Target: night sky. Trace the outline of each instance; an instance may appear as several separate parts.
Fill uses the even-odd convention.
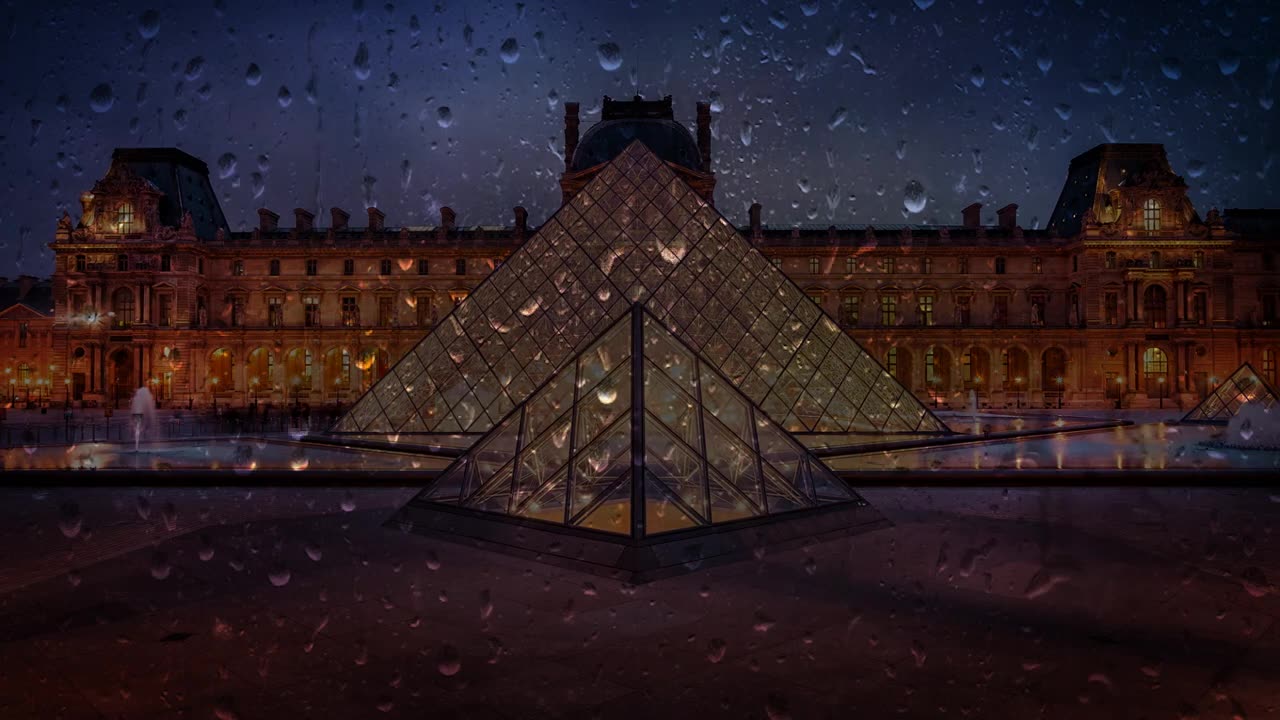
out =
[[[0,8],[0,99],[0,275],[51,273],[49,242],[64,207],[79,217],[78,196],[103,174],[116,146],[177,146],[205,160],[233,230],[253,226],[257,207],[271,207],[290,223],[292,207],[308,207],[326,220],[328,206],[345,207],[357,221],[368,203],[384,209],[389,226],[435,224],[441,204],[455,208],[460,224],[510,224],[512,206],[524,204],[537,224],[557,208],[564,100],[582,102],[584,129],[599,116],[600,96],[674,95],[678,119],[692,128],[696,100],[712,100],[718,207],[735,222],[746,223],[746,206],[760,200],[769,223],[959,222],[960,207],[984,201],[985,215],[1016,201],[1024,227],[1044,226],[1072,157],[1103,141],[1165,143],[1175,170],[1186,177],[1198,208],[1280,206],[1275,103],[1280,40],[1272,3],[937,0],[672,2],[585,0],[414,3],[197,0],[190,2],[5,2]],[[906,189],[922,185],[924,204]]]

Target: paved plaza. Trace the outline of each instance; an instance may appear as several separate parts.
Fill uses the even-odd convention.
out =
[[[0,494],[0,531],[6,552],[0,571],[0,718],[629,718],[652,717],[798,718],[1263,718],[1280,716],[1280,604],[1273,583],[1280,573],[1276,533],[1280,496],[1267,490],[995,489],[870,489],[862,494],[895,524],[887,529],[634,586],[389,530],[382,523],[416,489],[9,489]]]

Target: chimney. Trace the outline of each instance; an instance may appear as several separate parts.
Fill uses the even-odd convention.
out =
[[[337,207],[333,207],[330,211],[331,215],[331,229],[336,231],[345,230],[347,229],[350,217],[349,213]]]
[[[514,209],[515,224],[514,229],[514,235],[517,240],[524,240],[527,230],[527,224],[528,212],[521,206],[516,206]]]
[[[699,149],[704,172],[711,172],[711,116],[710,103],[700,102],[696,106],[696,118],[697,142]]]
[[[963,226],[967,228],[978,228],[981,224],[981,220],[980,216],[982,207],[982,204],[976,202],[962,209]]]
[[[564,154],[566,172],[571,168],[572,158],[578,144],[579,136],[579,102],[566,102],[564,105],[565,109],[564,124],[565,122],[564,133],[565,143],[564,147],[565,155]]]
[[[437,229],[437,238],[439,242],[444,242],[448,239],[448,235],[454,230],[456,218],[456,214],[449,206],[443,206],[440,210],[440,224]]]
[[[306,232],[311,232],[314,228],[314,214],[303,208],[294,208],[295,220],[295,231],[299,233]]]
[[[367,207],[368,219],[368,224],[367,229],[371,232],[381,232],[384,228],[385,214],[376,207]]]
[[[1006,229],[1012,229],[1017,227],[1017,214],[1018,204],[1010,204],[998,210],[997,209],[998,222],[999,226]]]
[[[271,232],[276,230],[278,226],[279,215],[266,208],[261,208],[258,210],[259,220],[259,230],[262,232]]]
[[[750,206],[749,213],[749,221],[751,236],[753,240],[759,240],[762,236],[761,214],[762,208],[761,203],[754,203]]]

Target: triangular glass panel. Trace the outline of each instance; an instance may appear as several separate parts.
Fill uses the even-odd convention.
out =
[[[520,504],[516,512],[520,516],[563,524],[565,510],[567,475],[567,470],[562,470],[537,489]]]
[[[1224,382],[1219,385],[1194,408],[1184,416],[1183,422],[1223,423],[1228,421],[1246,404],[1256,404],[1269,409],[1277,406],[1280,401],[1280,394],[1246,362],[1235,371]]]
[[[631,509],[632,487],[629,473],[624,473],[611,488],[606,488],[606,492],[597,499],[594,504],[587,506],[583,515],[572,523],[579,527],[616,534],[631,535]]]
[[[701,524],[673,496],[662,483],[646,472],[644,493],[645,497],[645,535],[649,536],[697,527]]]

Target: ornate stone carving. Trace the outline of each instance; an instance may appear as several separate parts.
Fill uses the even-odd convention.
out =
[[[72,231],[72,220],[68,212],[64,211],[60,218],[57,220],[56,235],[57,239],[66,239],[70,238]]]
[[[185,211],[182,215],[178,232],[185,237],[194,237],[195,233],[193,216],[189,211]]]

